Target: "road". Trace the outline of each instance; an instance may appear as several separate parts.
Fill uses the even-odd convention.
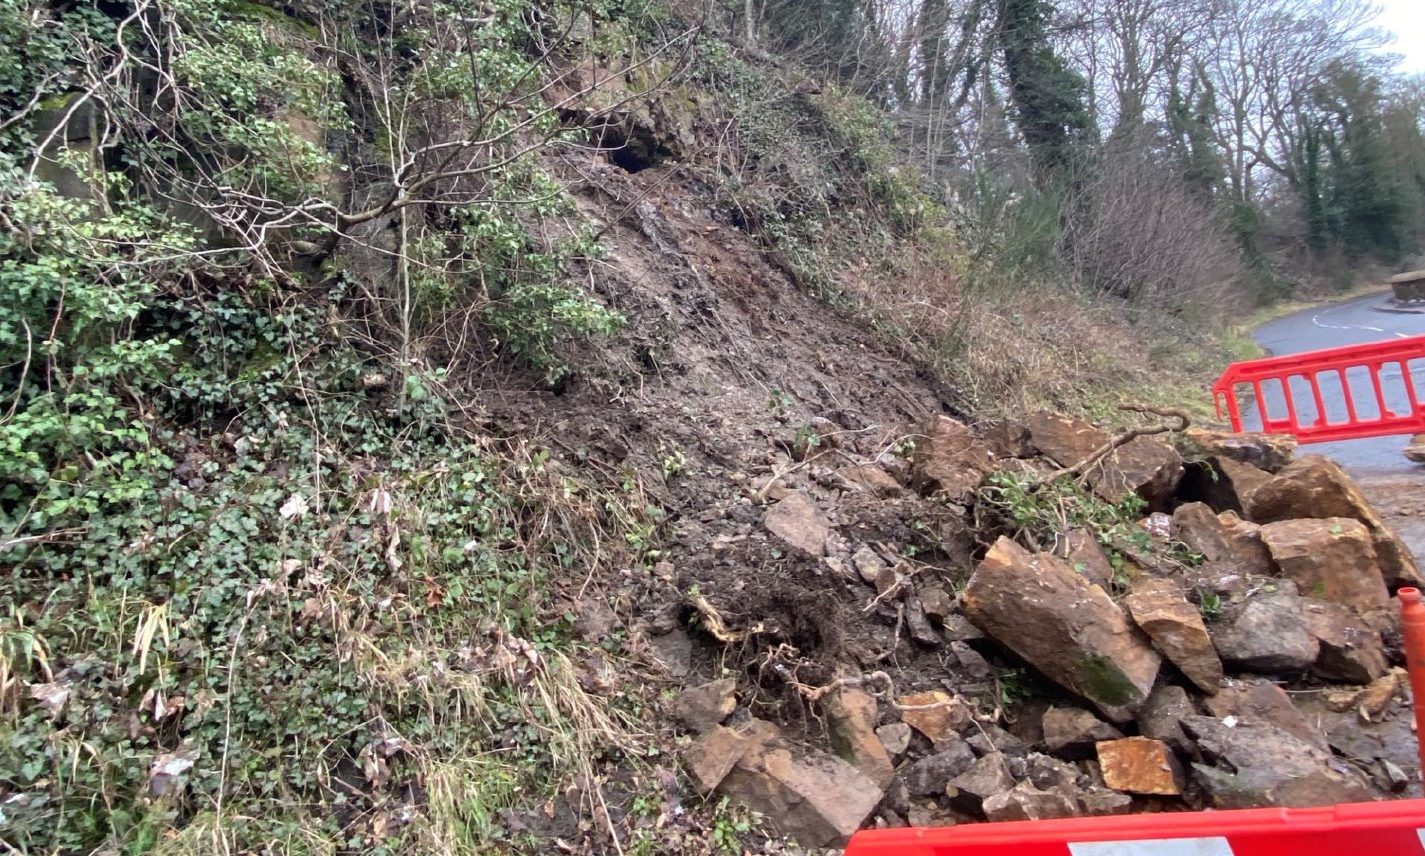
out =
[[[1425,558],[1425,466],[1409,462],[1400,454],[1410,438],[1399,436],[1313,444],[1300,447],[1300,453],[1321,453],[1338,461],[1356,478],[1363,491],[1418,558]],[[1382,312],[1375,308],[1384,302],[1385,294],[1377,294],[1334,305],[1314,308],[1283,317],[1257,328],[1252,337],[1271,354],[1283,354],[1425,334],[1425,314]],[[1388,408],[1402,413],[1407,401],[1403,383],[1389,383],[1388,372],[1382,372]],[[1335,420],[1345,416],[1338,383],[1336,388],[1337,400],[1325,402],[1329,420]],[[1425,390],[1425,360],[1412,361],[1412,377],[1418,389]],[[1275,414],[1282,402],[1267,400],[1268,409]],[[1243,414],[1249,428],[1256,414]],[[1360,379],[1369,387],[1369,379],[1352,378],[1352,389]],[[1322,383],[1323,393],[1327,393],[1327,383]]]
[[[1312,308],[1283,317],[1257,328],[1252,335],[1257,343],[1273,355],[1293,353],[1425,334],[1425,313],[1412,314],[1383,312],[1376,309],[1384,300],[1385,294],[1375,294],[1332,306]],[[1313,444],[1305,450],[1331,456],[1358,476],[1425,472],[1421,467],[1405,460],[1401,453],[1410,438],[1400,436]],[[1404,412],[1407,402],[1404,385],[1392,379],[1389,369],[1382,375],[1390,409]],[[1323,392],[1328,394],[1328,418],[1334,421],[1345,416],[1338,383],[1335,400],[1330,400],[1328,384],[1323,381]],[[1370,397],[1368,376],[1351,377],[1352,389],[1363,383],[1356,398]],[[1425,389],[1425,364],[1415,362],[1412,377],[1418,388]],[[1314,414],[1314,407],[1305,407],[1302,413],[1304,419]],[[1277,411],[1277,402],[1268,401],[1269,411]]]

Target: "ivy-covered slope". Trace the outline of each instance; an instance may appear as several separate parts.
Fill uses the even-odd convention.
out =
[[[0,7],[0,411],[0,841],[17,852],[550,852],[551,841],[601,853],[735,849],[744,820],[715,804],[681,809],[659,691],[671,684],[632,626],[683,595],[663,568],[672,520],[707,510],[728,474],[749,465],[767,432],[795,435],[825,391],[890,424],[936,408],[938,381],[854,317],[862,301],[830,278],[829,239],[851,255],[944,238],[926,230],[934,208],[891,162],[884,124],[867,105],[836,92],[799,93],[796,75],[747,63],[697,20],[638,3],[301,3],[281,7],[212,0],[79,4],[16,0]]]

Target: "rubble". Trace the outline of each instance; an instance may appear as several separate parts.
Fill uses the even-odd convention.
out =
[[[975,762],[976,758],[967,742],[956,739],[942,743],[935,753],[913,763],[900,774],[910,796],[944,795],[950,780],[967,771]]]
[[[1021,782],[1009,791],[993,795],[983,801],[983,812],[989,821],[1040,820],[1069,817],[1079,813],[1075,800],[1057,791],[1042,791],[1029,782]]]
[[[1017,784],[1010,772],[1004,754],[992,752],[978,759],[966,770],[949,781],[946,791],[952,805],[959,810],[984,817],[984,804],[987,799],[1012,790]]]
[[[1110,720],[1125,722],[1147,697],[1158,671],[1160,658],[1109,595],[1050,554],[1031,554],[1003,536],[992,546],[972,576],[962,596],[965,615],[988,634],[1038,668],[1046,676],[1095,704]]]
[[[1304,607],[1309,631],[1318,641],[1321,650],[1311,669],[1313,674],[1323,679],[1361,684],[1369,683],[1386,673],[1388,664],[1380,632],[1367,625],[1345,608],[1336,604],[1307,599]]]

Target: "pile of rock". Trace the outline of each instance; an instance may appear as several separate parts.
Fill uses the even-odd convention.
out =
[[[786,493],[764,513],[763,525],[780,540],[873,591],[873,603],[896,604],[896,621],[921,648],[937,651],[956,676],[996,681],[991,661],[1026,664],[1063,691],[1053,702],[1030,701],[1007,711],[947,679],[941,689],[897,693],[889,675],[855,677],[813,698],[812,709],[825,725],[826,750],[813,749],[737,704],[735,681],[724,680],[690,690],[680,702],[680,716],[695,737],[685,756],[698,789],[725,794],[772,818],[784,832],[811,846],[837,843],[863,825],[923,825],[1129,812],[1171,801],[1194,807],[1301,806],[1376,798],[1406,788],[1411,735],[1400,730],[1405,708],[1391,588],[1421,583],[1414,560],[1337,464],[1317,455],[1296,458],[1289,438],[1188,431],[1180,449],[1146,435],[1120,446],[1083,474],[1092,491],[1110,502],[1136,492],[1154,512],[1144,527],[1193,551],[1202,561],[1183,563],[1147,549],[1115,569],[1091,531],[1066,532],[1052,551],[1036,552],[1003,535],[987,546],[959,595],[939,576],[921,580],[876,546],[841,541],[819,504],[800,492]],[[923,427],[912,458],[898,478],[879,466],[856,465],[836,477],[868,495],[932,494],[967,506],[996,467],[1048,475],[1098,456],[1112,438],[1092,425],[1054,413],[978,433],[945,416]],[[1303,691],[1289,696],[1279,682]]]

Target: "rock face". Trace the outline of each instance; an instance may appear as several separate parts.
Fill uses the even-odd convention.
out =
[[[1051,554],[1031,554],[1003,536],[989,550],[967,584],[962,597],[965,615],[985,632],[1029,662],[1048,677],[1095,704],[1106,716],[1117,722],[1127,721],[1147,697],[1158,673],[1160,657],[1107,594]]]
[[[978,488],[993,464],[993,456],[988,446],[971,432],[967,426],[947,416],[939,415],[932,418],[922,426],[917,437],[911,465],[912,484],[923,493],[943,493],[954,499],[962,499]]]
[[[1329,753],[1270,725],[1238,723],[1234,727],[1214,717],[1189,717],[1183,721],[1184,729],[1195,739],[1206,763],[1193,764],[1193,774],[1214,808],[1227,809],[1272,806],[1298,807],[1362,801],[1370,798],[1370,792],[1357,773]]]
[[[1190,427],[1182,436],[1185,446],[1201,457],[1219,457],[1250,465],[1265,471],[1274,473],[1289,465],[1294,459],[1297,446],[1297,440],[1290,435],[1253,432],[1234,433],[1218,432]]]
[[[827,700],[826,709],[829,736],[833,749],[837,755],[851,764],[882,788],[888,785],[894,774],[894,767],[888,751],[876,733],[877,705],[875,698],[863,691],[847,688],[836,693]]]
[[[706,792],[714,789],[768,817],[781,832],[810,847],[840,845],[860,827],[882,797],[882,789],[851,765],[831,755],[810,750],[794,750],[771,723],[754,720],[735,730],[718,726],[706,733],[685,752],[685,760],[697,786]]]
[[[1176,760],[1165,743],[1146,737],[1130,737],[1097,743],[1097,754],[1105,785],[1112,789],[1132,793],[1171,796],[1181,794],[1180,773]]]
[[[1091,758],[1096,744],[1102,741],[1117,739],[1123,736],[1118,729],[1100,720],[1091,713],[1082,709],[1051,707],[1044,714],[1042,721],[1044,742],[1049,751],[1059,757],[1069,759]]]
[[[1198,608],[1188,601],[1177,585],[1166,579],[1153,579],[1139,585],[1123,601],[1135,623],[1151,638],[1154,647],[1176,666],[1198,687],[1208,694],[1217,692],[1223,677],[1222,665]]]
[[[1293,584],[1283,580],[1270,591],[1261,591],[1227,611],[1211,630],[1212,641],[1225,664],[1267,674],[1302,672],[1314,662],[1319,652],[1319,644],[1308,628],[1301,600]]]
[[[770,532],[800,551],[813,557],[820,558],[824,553],[827,539],[831,532],[830,524],[815,503],[804,494],[795,491],[782,499],[764,514],[763,523]]]
[[[1296,583],[1299,590],[1308,596],[1340,604],[1367,618],[1381,615],[1389,607],[1389,596],[1377,562],[1371,536],[1365,525],[1352,518],[1290,519],[1262,526],[1260,533],[1282,575]]]
[[[1363,622],[1341,605],[1314,600],[1305,600],[1305,612],[1309,629],[1320,645],[1318,658],[1310,671],[1322,679],[1359,684],[1366,684],[1382,676],[1389,669],[1380,633]]]
[[[1087,473],[1089,484],[1098,496],[1113,503],[1135,492],[1152,505],[1161,505],[1175,490],[1184,473],[1181,457],[1172,447],[1148,437],[1139,437],[1120,447]],[[1033,444],[1046,456],[1064,467],[1076,466],[1110,441],[1110,435],[1088,423],[1060,414],[1040,412],[1026,420]]]
[[[1205,463],[1210,470],[1206,475],[1206,481],[1199,485],[1204,500],[1217,511],[1233,511],[1240,514],[1245,513],[1251,493],[1260,486],[1270,481],[1273,475],[1252,465],[1223,457],[1212,457]]]
[[[1306,455],[1285,468],[1269,481],[1253,490],[1245,502],[1248,518],[1260,524],[1300,518],[1350,518],[1360,521],[1371,533],[1379,565],[1388,585],[1419,585],[1423,582],[1415,562],[1408,550],[1383,522],[1339,464],[1320,455]]]

